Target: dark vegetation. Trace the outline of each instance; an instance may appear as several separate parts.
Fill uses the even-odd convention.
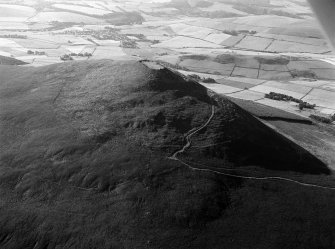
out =
[[[125,25],[142,24],[142,23],[144,20],[140,13],[136,12],[112,12],[114,13],[107,14],[102,17],[109,23],[118,26]]]
[[[331,116],[327,116],[314,114],[311,114],[310,117],[315,120],[323,123],[329,124],[333,122],[334,120]]]
[[[213,2],[205,1],[200,1],[196,2],[195,8],[196,7],[203,8],[205,8],[209,7],[213,5]]]
[[[216,83],[216,80],[212,78],[208,77],[201,78],[200,76],[195,74],[190,74],[192,75],[188,75],[189,78],[196,81],[201,81],[205,83]]]
[[[316,79],[318,78],[316,74],[311,70],[294,70],[290,71],[293,78],[301,78],[301,77],[305,78]]]
[[[335,219],[333,213],[335,206],[334,191],[306,187],[278,181],[258,181],[237,179],[212,173],[192,170],[180,163],[166,158],[185,144],[184,133],[205,123],[211,113],[211,105],[216,105],[216,112],[211,124],[194,136],[191,149],[180,155],[182,159],[224,172],[227,166],[239,174],[254,175],[279,175],[313,183],[329,186],[334,185],[334,180],[326,166],[320,161],[303,149],[267,127],[251,115],[226,99],[208,93],[204,87],[167,69],[153,70],[139,62],[115,62],[106,60],[102,61],[69,62],[38,68],[0,66],[0,116],[1,120],[0,191],[0,248],[27,248],[197,248],[267,248],[280,249],[288,245],[292,248],[331,248],[334,243]]]
[[[35,51],[29,50],[28,49],[27,54],[31,55],[35,54],[33,55],[46,55],[45,51]]]
[[[259,61],[259,63],[263,64],[276,65],[288,65],[290,61],[289,59],[283,56],[278,56],[280,57],[255,57],[255,59]]]
[[[11,34],[2,34],[4,35],[0,35],[0,38],[7,38],[22,39],[27,39],[27,36],[25,35]]]
[[[313,109],[317,106],[315,104],[311,104],[303,101],[303,100],[295,98],[294,97],[279,93],[271,92],[269,94],[265,94],[265,98],[267,98],[280,101],[290,101],[295,102],[299,104],[299,109],[301,110],[305,108],[309,109]]]

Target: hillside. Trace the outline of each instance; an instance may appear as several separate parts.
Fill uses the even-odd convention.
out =
[[[300,147],[263,124],[250,114],[228,100],[212,93],[199,84],[169,70],[150,63],[130,61],[118,62],[107,60],[93,61],[64,63],[37,68],[6,66],[0,66],[0,115],[1,121],[0,194],[0,248],[223,248],[282,248],[284,242],[296,248],[326,248],[334,242],[334,217],[335,199],[333,191],[329,189],[307,186],[277,179],[261,180],[260,177],[282,176],[296,181],[325,186],[334,186],[334,179],[326,165]],[[237,176],[229,177],[227,173]]]
[[[17,59],[5,56],[1,56],[0,54],[0,65],[21,65],[28,64],[24,62]]]

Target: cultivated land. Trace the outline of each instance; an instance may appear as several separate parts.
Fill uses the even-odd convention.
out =
[[[233,0],[127,0],[123,1],[77,0],[0,0],[0,210],[0,248],[58,248],[234,248],[238,249],[251,248],[334,248],[334,212],[335,129],[334,122],[320,123],[320,117],[329,120],[335,113],[335,60],[306,2],[302,0]],[[319,120],[311,119],[309,115],[316,115]]]
[[[0,55],[12,57],[35,66],[41,66],[61,62],[60,57],[70,53],[73,60],[101,59],[106,58],[119,60],[132,58],[160,60],[194,73],[204,73],[227,77],[236,77],[236,86],[220,81],[220,86],[211,86],[223,93],[227,93],[247,99],[251,90],[251,96],[272,91],[293,96],[316,105],[315,111],[300,114],[307,116],[313,113],[335,113],[334,103],[335,95],[333,88],[325,85],[320,86],[319,81],[327,80],[331,81],[335,80],[335,69],[332,61],[333,57],[305,1],[267,1],[249,5],[242,1],[216,3],[209,1],[115,1],[65,1],[67,0],[37,2],[21,0],[11,4],[8,0],[0,0]],[[239,77],[269,81],[278,81],[277,85],[269,87],[265,81],[258,86],[241,88]],[[299,89],[302,84],[294,85],[296,81],[308,83],[311,91],[304,92],[305,88]],[[203,60],[196,58],[188,58],[184,56],[197,54],[210,57]],[[233,61],[216,60],[217,56],[229,56]],[[28,50],[44,52],[44,54],[27,54]],[[271,61],[280,58],[288,60],[284,63]],[[289,106],[279,105],[283,110],[292,111]],[[237,88],[240,93],[231,90]],[[262,100],[265,105],[269,102]],[[294,111],[299,112],[297,107]]]

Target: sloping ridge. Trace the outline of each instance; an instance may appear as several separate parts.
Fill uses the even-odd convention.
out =
[[[67,128],[71,134],[79,132],[79,136],[105,136],[114,125],[120,129],[136,128],[131,131],[133,137],[137,138],[137,132],[141,133],[144,128],[150,130],[152,134],[159,130],[176,130],[176,136],[181,136],[190,128],[195,125],[195,120],[199,117],[198,124],[208,114],[205,108],[213,104],[220,110],[216,115],[216,123],[208,129],[221,135],[211,142],[229,140],[225,153],[229,161],[236,166],[261,166],[269,169],[297,171],[311,173],[329,173],[326,165],[308,152],[283,136],[263,124],[249,113],[227,99],[212,93],[208,94],[207,89],[194,81],[185,79],[180,75],[166,68],[158,69],[152,69],[140,62],[114,62],[105,60],[101,61],[53,65],[33,70],[30,76],[19,78],[30,79],[31,82],[20,82],[14,79],[10,87],[2,90],[4,98],[3,103],[11,112],[7,112],[13,119],[4,119],[5,127],[17,126],[17,133],[22,133],[21,128],[26,134],[40,129],[58,129],[67,123],[71,123],[71,131]],[[11,145],[16,142],[27,143],[19,137],[11,137],[6,134],[6,143]],[[174,119],[179,115],[178,110],[182,111],[188,108],[192,109],[191,113],[184,113],[180,119]],[[30,119],[29,123],[16,124],[10,123],[17,119]],[[27,111],[23,112],[14,109],[16,104]],[[165,146],[169,145],[169,141],[162,139]],[[34,113],[29,117],[25,117],[30,112]],[[199,106],[199,112],[195,109]],[[151,139],[147,139],[148,145]]]

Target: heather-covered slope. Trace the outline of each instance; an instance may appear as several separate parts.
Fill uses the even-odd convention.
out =
[[[334,198],[327,190],[310,190],[298,185],[276,181],[254,182],[191,169],[168,157],[185,145],[184,135],[208,122],[213,105],[215,112],[208,125],[192,136],[192,145],[178,157],[195,165],[201,163],[201,168],[215,169],[224,172],[229,168],[237,174],[254,175],[280,175],[306,181],[331,185],[332,176],[304,176],[300,173],[290,173],[283,170],[318,174],[330,172],[324,164],[304,150],[265,126],[255,118],[227,100],[207,93],[205,88],[166,69],[152,69],[140,62],[116,62],[106,60],[98,61],[66,63],[39,68],[0,67],[1,130],[0,221],[0,248],[220,248],[225,244],[231,248],[244,248],[259,243],[252,239],[263,229],[238,232],[240,224],[249,224],[249,215],[241,214],[242,210],[255,216],[270,214],[269,220],[260,219],[263,226],[269,226],[270,232],[265,233],[264,243],[272,241],[275,249],[282,236],[291,235],[285,230],[288,224],[282,216],[275,217],[284,223],[276,228],[271,225],[274,213],[286,211],[286,202],[298,210],[302,204],[306,209],[304,213],[288,212],[288,217],[298,226],[298,219],[307,220],[307,214],[313,210],[314,202],[322,206],[326,218],[333,210]],[[334,222],[330,217],[322,227],[331,233]],[[223,239],[228,227],[233,224],[237,230],[229,230],[230,238]],[[233,245],[237,236],[245,237],[245,243]],[[220,244],[212,245],[206,238],[223,240]],[[273,241],[272,232],[279,231],[279,237]],[[307,197],[296,203],[299,193]],[[318,224],[317,216],[309,221]],[[311,203],[312,198],[316,198],[308,208],[304,206]],[[297,226],[296,235],[302,231]],[[326,199],[330,204],[325,206]]]

